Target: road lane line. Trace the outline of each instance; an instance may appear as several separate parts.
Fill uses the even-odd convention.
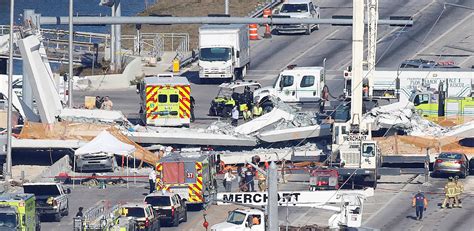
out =
[[[455,29],[460,25],[466,21],[467,20],[471,18],[474,14],[474,13],[471,13],[469,16],[465,17],[465,18],[454,25],[448,30],[444,32],[444,33],[439,36],[437,36],[437,38],[424,47],[421,51],[417,52],[411,59],[417,58],[416,57],[416,56],[423,52],[434,44],[436,43],[442,38]]]
[[[472,56],[469,57],[465,59],[465,60],[458,64],[458,66],[461,66],[468,61],[474,57]]]
[[[376,44],[380,43],[381,41],[387,37],[400,29],[401,28],[396,27],[395,28],[391,30],[378,39],[377,38]],[[425,10],[429,7],[435,3],[436,3],[436,0],[431,0],[433,1],[415,13],[412,17],[414,18],[416,17]],[[342,70],[344,69],[351,64],[352,60],[346,63],[346,64],[339,67],[338,70]],[[365,48],[364,51],[365,54],[369,48]]]
[[[294,63],[295,61],[303,56],[309,52],[313,49],[321,44],[321,43],[326,42],[327,39],[332,36],[340,30],[338,29],[337,29],[331,33],[330,34],[326,36],[317,43],[302,53],[291,60],[288,64],[284,65],[283,69],[290,65]]]

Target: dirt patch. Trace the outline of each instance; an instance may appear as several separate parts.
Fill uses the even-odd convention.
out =
[[[158,3],[150,7],[138,15],[141,16],[166,15],[179,16],[206,16],[210,14],[224,14],[224,0],[160,0]],[[193,24],[183,25],[142,25],[141,32],[144,33],[189,33],[190,39],[190,48],[193,49],[197,47],[198,41],[198,29],[201,25]],[[260,5],[268,1],[263,0],[232,0],[230,1],[229,9],[231,16],[246,16]],[[122,30],[124,35],[136,35],[135,25],[125,25]],[[123,46],[127,47],[131,47],[131,41],[123,41]],[[165,50],[169,50],[170,47],[165,47]]]

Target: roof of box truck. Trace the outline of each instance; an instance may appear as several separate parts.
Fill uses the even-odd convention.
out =
[[[171,86],[177,85],[181,86],[182,85],[190,85],[189,80],[188,82],[187,78],[179,76],[169,77],[160,77],[154,76],[152,77],[145,77],[144,79],[144,83],[147,85],[173,85]]]

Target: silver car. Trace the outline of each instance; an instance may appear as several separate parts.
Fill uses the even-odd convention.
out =
[[[433,167],[433,171],[432,176],[438,176],[442,174],[454,174],[459,175],[462,179],[469,175],[470,168],[469,165],[469,160],[465,154],[452,152],[441,152],[437,158]]]
[[[84,171],[114,171],[115,161],[115,157],[113,154],[105,153],[95,153],[93,154],[85,154],[76,156],[76,169],[81,172]]]

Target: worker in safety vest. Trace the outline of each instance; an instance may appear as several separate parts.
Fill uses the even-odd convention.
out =
[[[448,182],[445,186],[444,189],[445,194],[445,198],[441,206],[441,208],[446,208],[446,203],[447,205],[448,200],[454,200],[454,204],[453,206],[451,202],[449,205],[449,207],[458,207],[458,202],[456,198],[456,185],[453,181],[453,177],[449,177]]]
[[[261,115],[263,110],[259,103],[256,103],[253,107],[253,117],[257,117]]]
[[[455,199],[458,203],[458,207],[462,208],[462,203],[460,199],[461,194],[463,193],[464,189],[463,183],[460,180],[459,182],[459,178],[460,177],[456,176],[455,175],[454,182],[456,186],[456,194]]]
[[[245,121],[252,119],[252,113],[247,107],[243,110],[242,114],[243,112],[243,117]]]

